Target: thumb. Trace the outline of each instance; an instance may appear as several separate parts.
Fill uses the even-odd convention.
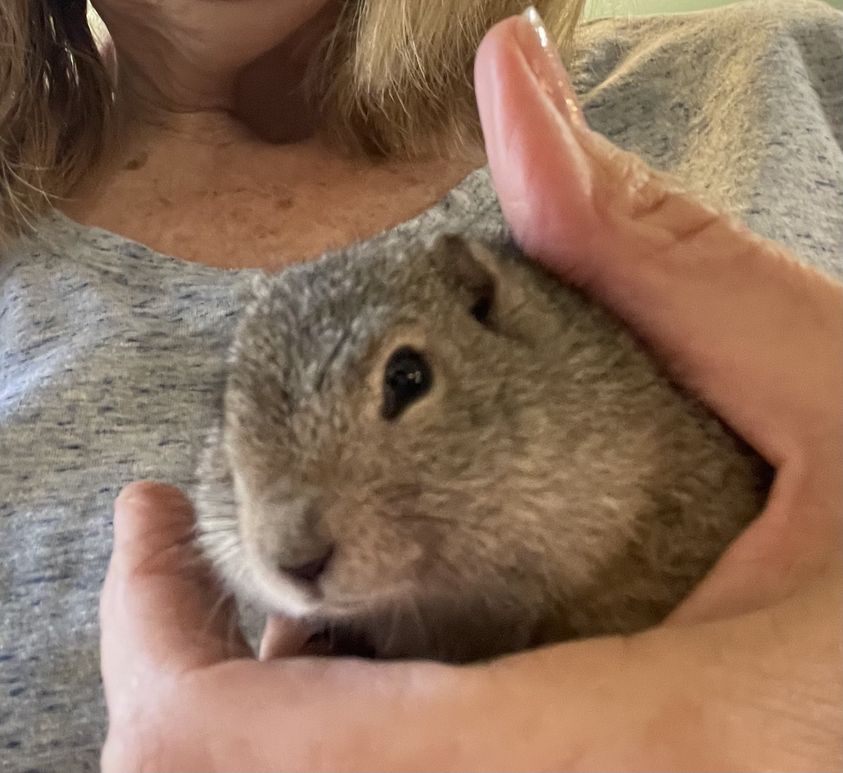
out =
[[[193,541],[193,512],[190,504],[178,489],[147,482],[129,484],[121,493],[115,503],[113,552],[100,600],[101,646],[101,665],[109,706],[122,690],[146,689],[155,678],[165,674],[175,675],[234,657],[248,657],[251,653],[237,627],[235,612],[199,555]]]
[[[778,468],[796,447],[829,445],[828,427],[840,427],[839,395],[843,387],[843,371],[839,369],[843,307],[840,285],[797,263],[780,247],[756,236],[729,217],[698,202],[670,180],[588,128],[560,61],[547,45],[547,32],[519,16],[499,23],[487,35],[478,51],[475,69],[477,97],[490,166],[503,212],[523,249],[554,272],[589,291],[623,318],[666,362],[679,382],[704,399],[719,415]]]
[[[637,157],[618,148],[588,127],[563,68],[534,12],[527,18],[509,18],[492,28],[479,47],[475,65],[476,93],[491,171],[504,215],[524,250],[556,274],[588,291],[618,314],[665,362],[678,382],[697,395],[777,469],[776,483],[766,510],[732,546],[685,612],[699,619],[713,611],[748,607],[783,593],[838,552],[843,472],[840,466],[843,380],[843,293],[838,283],[796,262],[782,247],[756,236],[729,217],[702,204]]]

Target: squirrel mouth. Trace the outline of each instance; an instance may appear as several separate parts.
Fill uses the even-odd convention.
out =
[[[379,654],[375,645],[365,631],[346,625],[329,623],[318,629],[309,637],[305,645],[305,654],[339,657],[353,657],[369,659],[378,659],[384,656]]]
[[[530,615],[528,611],[502,616],[482,605],[447,605],[430,598],[418,597],[411,601],[400,600],[384,605],[369,605],[363,610],[346,610],[344,614],[318,613],[304,619],[310,632],[303,654],[383,660],[430,660],[455,663],[471,663],[539,645],[547,641],[544,621]]]
[[[302,654],[335,657],[351,657],[372,660],[433,660],[442,662],[463,663],[483,661],[496,656],[528,647],[541,642],[533,642],[529,624],[500,628],[490,621],[489,629],[455,630],[438,624],[442,621],[430,620],[427,625],[396,626],[393,620],[374,616],[355,619],[346,618],[337,620],[316,619],[311,621],[311,633],[304,646]]]

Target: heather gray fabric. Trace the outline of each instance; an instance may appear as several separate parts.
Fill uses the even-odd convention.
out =
[[[0,682],[0,766],[4,770],[96,770],[105,721],[98,671],[97,599],[110,548],[112,501],[122,484],[146,476],[189,487],[202,438],[218,409],[223,354],[250,272],[226,272],[181,262],[109,233],[81,227],[56,214],[44,220],[38,240],[14,245],[0,255]],[[741,216],[757,231],[785,243],[805,260],[839,275],[843,224],[843,17],[823,4],[747,3],[704,14],[592,23],[583,28],[575,81],[586,102],[588,118],[597,129]],[[349,251],[349,260],[356,253],[414,239],[448,227],[491,233],[501,227],[486,173],[479,170],[430,211],[395,230]]]

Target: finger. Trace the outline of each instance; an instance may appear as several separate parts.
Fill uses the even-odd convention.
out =
[[[712,571],[668,619],[669,623],[689,623],[736,614],[760,608],[789,597],[817,576],[839,567],[843,535],[839,529],[842,509],[843,476],[838,455],[829,463],[803,457],[789,460],[777,475],[769,500],[763,512],[725,552]]]
[[[822,567],[838,546],[841,505],[841,393],[843,389],[843,296],[839,285],[795,263],[779,248],[752,235],[732,220],[695,201],[674,183],[588,129],[580,113],[561,63],[541,46],[529,23],[513,18],[492,29],[478,52],[476,71],[478,100],[491,168],[503,210],[522,246],[554,271],[598,296],[659,351],[682,383],[698,394],[779,469],[773,496],[766,511],[730,549],[707,580],[679,611],[675,619],[686,620],[749,608],[785,594]]]
[[[309,628],[301,622],[277,616],[270,616],[267,621],[260,644],[259,655],[259,660],[268,660],[278,658],[290,657],[302,654],[310,633]]]
[[[839,435],[843,381],[843,295],[840,285],[789,259],[782,249],[756,237],[731,219],[699,203],[635,157],[620,150],[589,129],[577,112],[571,119],[572,92],[560,64],[549,57],[527,20],[515,17],[493,27],[479,49],[476,64],[477,95],[490,165],[505,216],[524,249],[557,273],[596,294],[662,354],[679,379],[709,403],[731,425],[777,466],[793,454],[794,449],[826,444]]]
[[[234,610],[199,555],[193,541],[193,512],[190,504],[177,489],[151,483],[136,483],[124,488],[115,504],[114,545],[100,604],[102,670],[107,692],[113,695],[123,689],[134,691],[162,674],[180,673],[235,657],[245,657],[251,654],[237,627]]]

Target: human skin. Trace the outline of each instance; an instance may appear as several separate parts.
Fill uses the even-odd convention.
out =
[[[371,236],[428,208],[484,160],[480,147],[450,157],[378,161],[342,153],[322,136],[318,120],[300,95],[305,62],[323,30],[335,20],[337,2],[326,0],[95,0],[94,4],[110,29],[120,78],[117,85],[118,135],[106,163],[89,174],[61,205],[62,211],[78,222],[118,233],[166,254],[222,268],[258,267],[273,270]],[[271,143],[251,130],[271,122],[276,135]]]
[[[641,634],[565,643],[465,668],[428,663],[379,663],[299,656],[301,641],[294,625],[274,620],[262,662],[232,630],[233,611],[216,605],[220,591],[193,551],[191,508],[179,491],[152,483],[131,484],[116,501],[114,550],[101,600],[102,665],[110,725],[103,756],[103,770],[469,770],[838,770],[841,765],[841,510],[843,295],[839,284],[795,262],[787,252],[701,204],[634,158],[587,129],[562,69],[524,19],[510,19],[493,28],[477,53],[476,84],[490,165],[506,217],[529,254],[610,306],[661,356],[673,372],[773,463],[778,473],[768,506],[666,624]]]

